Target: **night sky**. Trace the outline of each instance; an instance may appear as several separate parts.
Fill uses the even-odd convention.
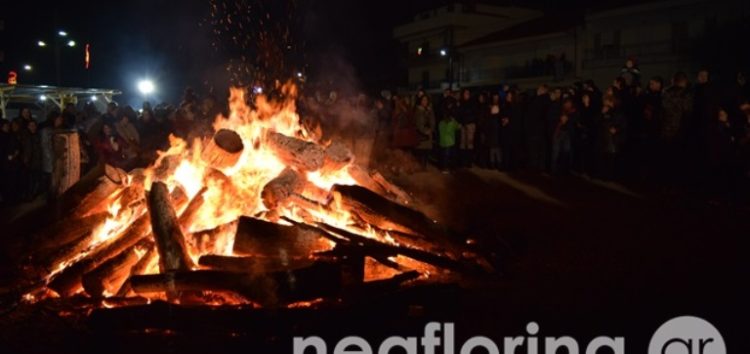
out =
[[[251,45],[237,45],[237,37],[246,39],[245,43],[257,43],[259,38],[265,38],[281,48],[288,43],[284,64],[290,70],[304,70],[312,76],[320,78],[327,75],[361,89],[392,86],[402,81],[405,73],[398,69],[398,45],[392,37],[393,26],[409,21],[418,12],[447,2],[422,0],[402,1],[299,0],[287,2],[282,0],[255,1],[211,0],[195,1],[134,0],[115,3],[111,2],[73,0],[52,3],[37,1],[15,2],[13,13],[0,15],[5,22],[0,48],[5,51],[5,61],[0,64],[4,76],[9,70],[19,70],[19,83],[56,85],[54,45],[58,30],[64,29],[77,44],[73,49],[60,43],[61,80],[63,86],[104,87],[124,90],[124,101],[137,99],[136,81],[149,76],[157,83],[159,96],[155,100],[178,100],[184,87],[192,85],[200,94],[212,90],[221,96],[240,69],[237,64],[227,71],[229,63],[252,62],[260,51]],[[91,43],[91,67],[88,71],[83,69],[84,43]],[[229,25],[218,21],[231,13],[235,20]],[[20,69],[26,63],[33,65],[33,72],[27,73]],[[39,39],[48,43],[46,48],[36,47]],[[238,19],[245,25],[238,28]],[[547,1],[534,1],[543,5]]]

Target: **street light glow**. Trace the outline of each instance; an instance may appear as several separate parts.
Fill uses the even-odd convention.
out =
[[[24,70],[27,71],[31,71],[33,69],[31,65],[27,64],[26,63],[23,67]]]
[[[92,95],[90,98],[91,101],[93,102],[97,101],[97,99],[96,95]]]
[[[47,44],[43,41],[39,40],[37,43],[38,46],[41,47],[45,47],[46,45]]]
[[[39,96],[39,100],[44,101],[47,99],[47,96],[42,94],[42,95]]]
[[[62,30],[60,30],[59,32],[58,30],[58,35],[62,37],[66,37],[67,36],[67,32]]]
[[[146,79],[139,81],[137,85],[138,89],[143,95],[147,95],[154,92],[155,91],[155,87],[154,83],[150,80]]]
[[[447,50],[445,49],[441,49],[440,51],[440,55],[442,56],[446,56],[447,54]]]
[[[67,45],[70,47],[74,47],[76,44],[76,42],[72,40],[68,41]]]

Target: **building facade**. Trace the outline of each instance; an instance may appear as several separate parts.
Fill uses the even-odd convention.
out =
[[[721,24],[736,22],[748,18],[750,2],[738,0],[713,1],[705,0],[667,0],[663,1],[636,1],[624,6],[592,9],[583,14],[569,13],[542,14],[538,11],[515,8],[477,5],[473,10],[486,9],[480,14],[470,11],[459,16],[449,14],[444,7],[417,16],[414,22],[396,28],[394,35],[406,49],[409,88],[421,87],[436,90],[450,86],[477,87],[513,83],[523,88],[532,87],[543,82],[565,84],[584,79],[592,79],[600,86],[608,86],[628,58],[634,59],[646,76],[658,75],[668,79],[676,71],[695,72],[703,63],[695,57],[696,44],[705,39]],[[442,49],[447,49],[444,55],[440,55]],[[463,19],[450,21],[453,17]]]
[[[494,6],[482,4],[471,5],[455,3],[424,12],[416,15],[413,22],[399,26],[394,29],[394,37],[402,44],[402,51],[408,70],[408,81],[410,86],[432,88],[459,82],[461,56],[460,45],[487,35],[500,29],[509,27],[543,15],[540,11],[510,6]]]

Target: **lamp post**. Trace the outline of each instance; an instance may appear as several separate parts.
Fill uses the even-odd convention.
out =
[[[57,86],[61,86],[61,50],[63,45],[72,48],[76,46],[75,40],[67,38],[68,36],[67,31],[59,30],[54,38],[54,49],[55,65]],[[47,42],[43,40],[39,40],[37,43],[37,47],[44,48],[48,46]]]

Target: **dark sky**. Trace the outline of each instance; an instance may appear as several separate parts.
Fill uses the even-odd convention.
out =
[[[288,41],[290,50],[284,66],[305,67],[308,73],[335,73],[363,88],[397,84],[404,74],[398,70],[398,50],[391,31],[395,25],[407,22],[419,11],[444,3],[439,0],[367,1],[345,0],[191,0],[181,1],[151,0],[132,0],[119,2],[74,0],[54,2],[28,0],[15,2],[13,14],[0,14],[5,23],[0,47],[5,53],[5,61],[0,63],[3,74],[14,69],[19,70],[20,83],[56,85],[54,43],[58,29],[65,29],[78,45],[73,49],[61,44],[60,55],[62,86],[75,86],[117,88],[126,92],[125,99],[134,99],[138,79],[149,76],[158,84],[159,99],[177,100],[185,86],[192,86],[200,93],[213,89],[220,95],[229,86],[232,76],[226,65],[244,55],[246,62],[252,62],[258,55],[258,49],[235,44],[236,37],[248,38],[250,43],[256,43],[263,33],[273,43]],[[91,69],[83,70],[84,43],[91,43]],[[234,15],[231,26],[216,22],[227,13]],[[35,67],[30,74],[18,69],[26,62]],[[45,40],[49,45],[45,48],[36,47],[37,40]],[[281,28],[289,28],[290,33],[282,35]],[[237,20],[246,25],[239,30]],[[541,5],[547,1],[532,1]]]

